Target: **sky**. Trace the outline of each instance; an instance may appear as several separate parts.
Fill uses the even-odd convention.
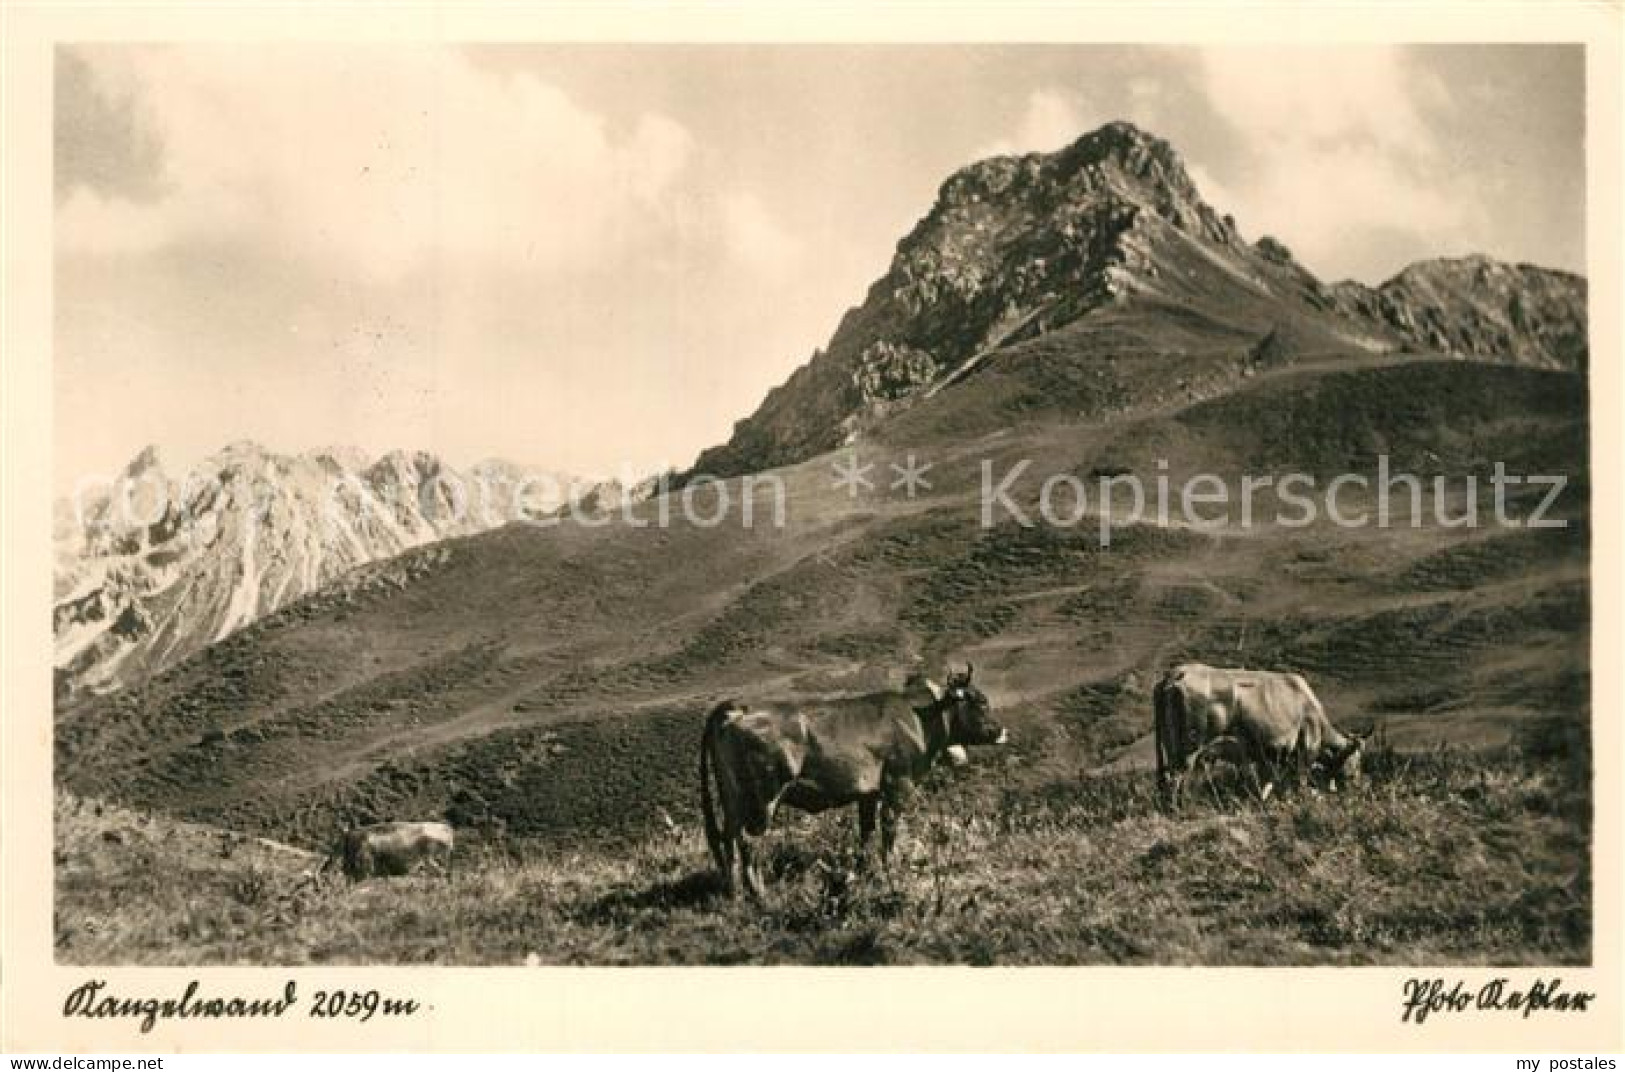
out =
[[[1252,239],[1272,234],[1320,277],[1377,283],[1419,258],[1470,253],[1584,271],[1584,65],[1578,46],[1298,47],[647,45],[425,47],[288,45],[64,46],[55,60],[55,485],[114,473],[149,442],[177,469],[242,438],[285,452],[332,445],[433,450],[459,466],[492,456],[574,473],[615,475],[689,464],[827,340],[955,169],[991,154],[1056,149],[1108,121],[1125,118],[1174,143],[1204,196]]]

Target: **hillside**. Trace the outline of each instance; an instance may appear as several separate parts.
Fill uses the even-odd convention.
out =
[[[516,836],[574,839],[651,827],[661,812],[690,816],[698,714],[719,696],[854,690],[897,679],[913,661],[974,660],[994,702],[1018,732],[1016,780],[1037,784],[1147,753],[1149,680],[1173,657],[1298,668],[1310,674],[1336,719],[1363,727],[1384,719],[1400,743],[1502,740],[1523,721],[1557,719],[1582,727],[1587,716],[1588,531],[1585,508],[1583,383],[1573,374],[1429,360],[1269,372],[1222,396],[1100,426],[1037,421],[938,449],[929,497],[849,496],[831,486],[827,458],[782,471],[788,507],[785,526],[511,527],[430,547],[360,570],[120,694],[62,708],[56,746],[65,784],[77,791],[308,844],[351,818],[437,813]],[[1199,467],[1229,477],[1288,466],[1311,473],[1374,472],[1379,451],[1416,472],[1487,475],[1493,458],[1516,472],[1571,472],[1558,529],[1338,526],[1123,526],[1102,549],[1091,517],[1081,528],[978,524],[982,460],[1001,473],[1030,458],[1035,472],[1154,471],[1154,457],[1175,459],[1174,480]],[[915,447],[896,446],[865,455],[883,466]],[[1511,507],[1526,514],[1545,493],[1525,489]],[[1038,482],[1026,481],[1013,494],[1033,512]],[[660,498],[640,504],[634,516],[655,519]],[[724,485],[737,505],[742,480]]]

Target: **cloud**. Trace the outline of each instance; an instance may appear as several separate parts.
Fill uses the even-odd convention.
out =
[[[100,95],[131,103],[140,143],[162,145],[161,196],[123,197],[115,183],[77,184],[58,205],[57,238],[64,250],[91,254],[148,252],[189,242],[241,242],[359,278],[395,279],[417,268],[489,265],[540,270],[572,263],[609,243],[637,243],[661,227],[669,192],[689,169],[696,145],[684,126],[651,112],[619,131],[533,75],[481,72],[457,52],[441,50],[298,49],[89,49],[84,52]]]
[[[739,371],[808,352],[851,292],[834,273],[802,279],[804,217],[780,212],[781,185],[737,167],[729,147],[671,117],[659,86],[635,85],[610,95],[561,90],[547,64],[505,69],[454,50],[308,46],[256,49],[77,46],[56,116],[72,181],[60,186],[56,205],[58,444],[69,473],[109,466],[147,440],[183,441],[200,453],[243,435],[292,448],[333,441],[442,450],[465,460],[498,452],[569,468],[611,468],[621,456],[699,448],[759,399],[760,385]],[[105,153],[89,130],[126,132],[125,143],[153,151]]]
[[[1198,163],[1187,163],[1187,170],[1202,199],[1217,211],[1224,214],[1233,214],[1237,205],[1245,202],[1246,198],[1230,188],[1208,169]]]
[[[1203,78],[1214,107],[1233,125],[1265,139],[1337,145],[1356,140],[1392,149],[1425,150],[1429,140],[1418,106],[1417,92],[1397,48],[1326,47],[1287,49],[1222,48],[1201,50],[1200,61]]]
[[[71,49],[63,48],[56,52],[54,76],[55,121],[54,126],[54,186],[59,199],[80,188],[133,200],[149,200],[158,196],[162,149],[150,127],[139,121],[132,95],[99,85],[87,61]]]
[[[733,193],[723,198],[721,210],[724,244],[730,254],[749,269],[777,272],[793,266],[800,255],[800,243],[769,213],[758,197],[748,193]]]
[[[1385,246],[1395,251],[1387,256],[1402,261],[1445,252],[1475,230],[1478,213],[1475,204],[1457,199],[1451,191],[1421,182],[1402,162],[1349,145],[1320,148],[1287,147],[1272,154],[1269,167],[1237,189],[1219,185],[1210,175],[1196,174],[1198,185],[1220,211],[1231,212],[1256,235],[1267,233],[1286,240],[1300,260],[1311,266],[1339,263],[1365,264]]]
[[[1091,128],[1082,110],[1074,100],[1060,90],[1046,88],[1033,91],[1027,99],[1023,115],[1012,134],[984,146],[974,154],[976,159],[994,156],[1053,151],[1069,144]]]
[[[973,155],[973,159],[1058,150],[1114,119],[1128,119],[1149,130],[1160,131],[1168,125],[1170,106],[1168,85],[1158,78],[1142,75],[1104,88],[1110,91],[1085,100],[1072,90],[1050,86],[1033,90],[1025,100],[1022,113],[1010,133],[980,147]]]
[[[1243,227],[1285,239],[1308,265],[1372,261],[1351,255],[1351,244],[1366,243],[1386,249],[1383,259],[1392,260],[1400,249],[1416,254],[1457,245],[1485,223],[1486,208],[1478,198],[1465,192],[1440,151],[1428,118],[1453,107],[1440,81],[1410,68],[1400,48],[1341,48],[1269,49],[1230,48],[1202,50],[1197,65],[1210,107],[1239,135],[1246,152],[1221,175],[1193,166],[1193,177],[1215,207],[1234,213]]]
[[[1169,92],[1165,83],[1158,79],[1145,76],[1131,78],[1127,85],[1127,98],[1126,111],[1129,118],[1147,129],[1159,131],[1167,125]]]

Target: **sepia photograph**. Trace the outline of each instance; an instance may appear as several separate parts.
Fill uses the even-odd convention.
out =
[[[433,1050],[439,1023],[505,1022],[475,1048],[570,1037],[570,1005],[525,1002],[581,984],[580,1009],[681,1001],[651,1039],[678,1030],[714,978],[732,996],[782,984],[783,1017],[823,987],[949,995],[965,1024],[885,1046],[976,1038],[973,1009],[1048,979],[1047,1018],[1117,979],[1142,1002],[1168,977],[1217,1018],[1302,980],[1304,1004],[1407,1039],[1618,1034],[1618,733],[1592,670],[1611,603],[1595,585],[1613,509],[1592,477],[1618,376],[1618,195],[1595,192],[1619,145],[1595,125],[1618,113],[1617,52],[1569,39],[1076,39],[1064,31],[914,39],[833,20],[830,32],[493,33],[83,33],[51,37],[33,61],[50,92],[18,107],[38,122],[37,271],[9,300],[38,293],[45,361],[7,335],[7,403],[49,458],[7,472],[7,538],[28,495],[38,552],[8,552],[7,622],[40,651],[25,694],[8,648],[8,890],[28,871],[27,939],[56,1028],[163,1046],[189,1032],[327,1031],[412,1029]],[[732,1046],[818,1047],[772,1016]],[[1362,995],[1344,1006],[1309,997],[1321,981]]]
[[[1575,47],[1257,48],[723,46],[411,48],[93,45],[55,52],[55,952],[69,964],[1028,964],[1587,963],[1591,956],[1588,444],[1582,51]]]

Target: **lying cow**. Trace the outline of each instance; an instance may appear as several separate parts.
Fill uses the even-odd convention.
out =
[[[731,894],[737,890],[736,866],[748,891],[759,900],[765,891],[753,856],[752,839],[765,835],[780,804],[815,813],[855,803],[858,812],[860,849],[866,850],[879,817],[883,863],[890,854],[899,815],[918,777],[953,747],[1006,743],[1008,732],[992,718],[987,698],[972,684],[973,667],[952,676],[940,691],[918,676],[904,690],[849,698],[765,703],[749,706],[729,701],[710,712],[702,734],[699,771],[702,809],[708,846]],[[711,795],[714,770],[716,799]]]
[[[1364,738],[1337,730],[1303,677],[1294,673],[1215,668],[1201,663],[1186,663],[1171,668],[1154,687],[1153,700],[1159,788],[1167,802],[1177,806],[1184,781],[1201,761],[1225,753],[1260,772],[1261,796],[1267,800],[1283,771],[1291,770],[1296,784],[1302,786],[1314,768],[1334,783],[1338,777],[1358,781]]]
[[[442,822],[386,822],[373,825],[351,828],[342,835],[335,851],[320,870],[325,871],[337,857],[345,874],[354,881],[374,876],[405,876],[420,862],[443,871],[449,878],[454,840],[453,828]]]

